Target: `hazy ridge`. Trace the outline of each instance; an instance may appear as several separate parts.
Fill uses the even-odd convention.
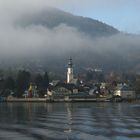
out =
[[[28,69],[32,69],[36,68],[36,71],[43,69],[48,69],[49,71],[53,71],[64,72],[66,67],[67,59],[71,56],[73,57],[75,64],[75,68],[79,71],[84,69],[88,67],[100,67],[108,71],[112,70],[119,71],[132,71],[130,70],[139,71],[140,49],[140,37],[137,35],[124,34],[111,26],[94,19],[78,16],[73,15],[71,14],[54,8],[48,7],[48,8],[31,12],[27,14],[23,12],[14,18],[11,24],[5,27],[8,34],[4,38],[5,40],[0,45],[4,47],[1,51],[1,68],[6,67],[15,67],[15,65],[20,68],[23,67]],[[8,37],[8,44],[6,41]],[[12,47],[12,49],[9,48]]]

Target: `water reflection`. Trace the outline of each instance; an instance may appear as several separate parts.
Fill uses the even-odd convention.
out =
[[[119,104],[103,103],[6,103],[0,103],[0,140],[13,140],[17,139],[22,140],[93,140],[91,139],[100,140],[136,140],[140,139],[140,105],[123,103]]]

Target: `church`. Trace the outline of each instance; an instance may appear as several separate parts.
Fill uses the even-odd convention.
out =
[[[78,80],[74,78],[73,68],[73,64],[71,56],[68,61],[67,69],[66,82],[59,82],[54,86],[52,90],[53,90],[53,93],[58,94],[65,94],[78,93],[77,80],[78,82]]]

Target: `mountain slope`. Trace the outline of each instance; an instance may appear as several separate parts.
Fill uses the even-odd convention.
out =
[[[80,16],[76,16],[66,12],[53,8],[48,7],[47,9],[42,11],[38,13],[31,14],[25,15],[16,21],[19,25],[24,27],[32,25],[40,25],[45,26],[49,28],[53,28],[60,25],[61,24],[65,24],[69,26],[74,27],[81,32],[82,32],[93,37],[104,36],[112,35],[118,33],[119,33],[119,31],[113,27],[101,22],[100,21],[89,18],[84,17]]]
[[[66,61],[71,55],[74,60],[77,67],[77,72],[88,67],[100,67],[107,71],[111,70],[118,71],[132,70],[133,69],[138,68],[140,59],[139,55],[140,53],[140,36],[134,35],[130,35],[121,33],[113,27],[93,19],[73,15],[68,13],[54,8],[43,9],[26,14],[25,13],[16,18],[14,22],[14,27],[12,27],[12,31],[8,30],[5,41],[6,47],[12,50],[8,54],[13,60],[13,55],[16,61],[18,60],[20,65],[24,65],[25,68],[32,68],[36,65],[38,68],[35,69],[47,69],[51,71],[59,71],[59,73],[65,70]],[[9,42],[7,44],[7,37]],[[15,48],[17,49],[11,49],[11,47]],[[9,64],[11,60],[8,59]],[[10,34],[8,38],[7,36]],[[10,39],[11,43],[9,43]],[[1,46],[4,44],[0,44]]]

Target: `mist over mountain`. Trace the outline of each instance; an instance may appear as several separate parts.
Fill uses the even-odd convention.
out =
[[[74,60],[76,72],[77,71],[83,70],[89,67],[95,68],[98,67],[108,71],[112,70],[117,71],[129,71],[133,70],[136,71],[140,68],[139,64],[140,56],[140,35],[135,35],[125,34],[119,31],[113,27],[97,20],[92,19],[84,17],[72,15],[72,14],[50,7],[46,7],[45,9],[41,9],[28,11],[23,11],[12,15],[5,19],[6,23],[0,23],[0,30],[1,28],[0,37],[0,44],[1,48],[0,55],[1,60],[0,63],[0,68],[9,67],[30,69],[34,70],[39,71],[43,69],[62,73],[65,72],[67,61],[70,56],[72,56]]]
[[[40,12],[31,14],[25,15],[18,20],[17,23],[22,26],[25,27],[32,25],[36,25],[37,26],[39,25],[44,26],[50,29],[54,28],[62,24],[64,24],[68,26],[76,28],[79,32],[82,32],[86,34],[86,35],[90,35],[92,37],[104,36],[113,35],[117,33],[119,33],[119,31],[113,27],[101,22],[100,21],[85,17],[72,15],[72,14],[65,12],[55,8],[47,7],[46,9]]]

